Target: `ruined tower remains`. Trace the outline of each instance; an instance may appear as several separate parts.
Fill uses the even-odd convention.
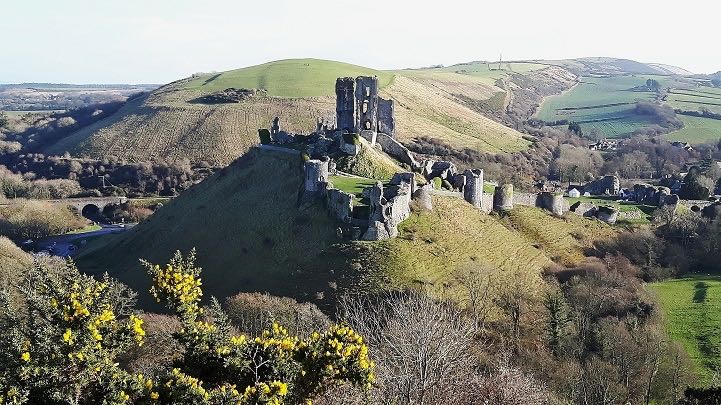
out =
[[[543,192],[537,195],[538,201],[536,206],[543,208],[551,212],[557,216],[562,216],[564,212],[565,208],[565,200],[562,194],[549,192]]]
[[[304,169],[305,173],[304,186],[305,191],[310,193],[323,192],[327,187],[329,176],[329,157],[324,157],[320,159],[312,159],[305,162]]]
[[[336,126],[338,130],[356,133],[362,136],[374,145],[379,132],[393,137],[395,132],[394,105],[393,100],[384,100],[378,96],[378,77],[360,76],[354,79],[349,77],[336,79]]]
[[[503,184],[495,188],[494,199],[494,209],[498,211],[508,211],[513,209],[513,184]]]
[[[375,144],[378,128],[378,81],[377,77],[358,76],[356,80],[355,96],[356,100],[356,128],[361,135],[368,140],[371,144]]]
[[[468,169],[464,172],[464,176],[466,179],[465,186],[463,191],[464,199],[479,209],[482,205],[483,187],[484,183],[483,178],[483,169],[474,169],[472,170]]]
[[[378,100],[378,133],[384,133],[394,138],[395,132],[394,105],[394,100],[386,100],[379,97]]]
[[[355,129],[355,80],[350,77],[345,77],[336,79],[336,125],[337,129],[350,132],[356,132]]]

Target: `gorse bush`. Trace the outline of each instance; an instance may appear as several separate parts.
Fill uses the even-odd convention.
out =
[[[145,341],[144,321],[134,310],[134,295],[120,284],[106,277],[101,281],[80,274],[72,262],[59,272],[50,272],[41,265],[34,265],[18,288],[25,299],[23,310],[13,309],[4,293],[0,326],[5,333],[0,339],[0,398],[2,403],[63,404],[287,404],[308,403],[332,387],[346,383],[368,388],[374,380],[373,368],[364,339],[347,326],[337,325],[322,333],[316,332],[305,338],[290,335],[286,329],[277,323],[257,337],[236,334],[215,298],[207,311],[200,304],[202,294],[200,272],[193,253],[185,257],[179,253],[165,266],[144,263],[153,280],[151,294],[175,313],[181,326],[172,336],[183,350],[172,365],[152,375],[132,373],[119,364],[117,359]]]

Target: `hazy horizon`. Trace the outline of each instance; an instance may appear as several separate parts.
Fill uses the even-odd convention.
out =
[[[402,69],[441,64],[450,65],[477,60],[497,61],[501,53],[504,60],[569,59],[584,57],[611,57],[678,66],[695,73],[712,73],[721,70],[721,60],[711,52],[702,52],[704,38],[714,39],[713,27],[721,6],[697,1],[686,2],[683,8],[612,0],[597,8],[565,0],[538,2],[515,1],[510,4],[481,4],[469,1],[449,0],[432,7],[425,4],[366,0],[361,7],[349,0],[310,0],[303,2],[283,0],[253,4],[220,0],[200,4],[189,0],[143,2],[139,0],[111,3],[77,0],[58,2],[46,0],[30,0],[4,5],[0,35],[11,40],[6,41],[0,66],[0,83],[166,83],[199,72],[222,71],[283,59],[304,58],[330,59],[380,69]]]

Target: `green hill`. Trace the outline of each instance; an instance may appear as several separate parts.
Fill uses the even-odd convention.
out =
[[[342,76],[375,75],[379,77],[381,96],[396,100],[397,137],[404,142],[419,136],[436,136],[456,146],[491,152],[509,152],[525,149],[528,143],[519,132],[494,121],[472,107],[475,102],[495,99],[496,94],[505,94],[505,90],[497,88],[492,78],[455,72],[429,70],[426,74],[419,75],[417,71],[384,72],[339,62],[309,59],[279,61],[226,72],[198,75],[168,84],[146,96],[131,101],[116,114],[91,126],[84,128],[52,145],[44,151],[49,154],[63,154],[66,150],[73,155],[100,158],[111,155],[134,161],[158,158],[184,158],[226,165],[258,143],[257,128],[268,127],[275,116],[281,117],[281,124],[287,130],[306,133],[313,129],[319,116],[334,123],[335,113],[334,87],[336,78]],[[199,98],[230,87],[265,90],[238,103],[224,104],[206,104],[198,102]],[[523,71],[523,63],[515,67]]]
[[[269,96],[290,98],[307,97],[335,96],[335,78],[346,76],[378,76],[380,89],[385,88],[392,80],[394,74],[345,63],[312,59],[294,59],[290,60],[282,60],[225,72],[204,74],[182,84],[182,88],[192,90],[199,90],[206,93],[222,90],[230,87],[256,89],[264,89]]]
[[[138,262],[141,257],[157,263],[165,263],[176,249],[187,251],[195,246],[203,271],[204,286],[209,295],[224,297],[239,291],[263,291],[304,300],[331,301],[336,293],[348,290],[411,286],[420,284],[439,289],[453,286],[459,274],[490,266],[499,270],[498,277],[522,277],[534,286],[541,286],[540,271],[560,252],[579,254],[595,236],[606,237],[613,229],[581,218],[556,219],[538,209],[520,207],[508,220],[484,214],[460,199],[448,197],[434,197],[434,212],[415,213],[401,225],[399,238],[380,242],[352,242],[338,235],[339,224],[330,218],[321,203],[299,212],[297,199],[302,180],[299,157],[282,153],[254,149],[249,153],[164,206],[149,219],[126,233],[104,237],[94,242],[76,261],[83,271],[98,274],[107,271],[140,292],[142,302],[148,303],[147,289],[149,281]],[[543,234],[528,224],[537,222],[540,218],[543,223]],[[588,235],[588,240],[578,240],[568,235],[581,232]]]

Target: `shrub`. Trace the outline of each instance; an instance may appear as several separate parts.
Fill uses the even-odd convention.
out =
[[[274,296],[258,293],[240,293],[227,299],[224,306],[230,320],[233,324],[245,333],[254,334],[260,333],[275,321],[287,327],[291,333],[303,336],[310,334],[313,330],[326,329],[330,324],[330,320],[313,303],[299,303],[291,298]]]
[[[28,239],[37,239],[83,227],[87,222],[72,212],[69,208],[37,201],[27,201],[24,203],[0,208],[0,233],[16,241]]]
[[[120,365],[119,358],[128,357],[133,365],[133,351],[147,340],[145,320],[133,310],[134,295],[124,287],[106,276],[101,281],[81,274],[70,261],[61,272],[49,272],[40,265],[34,265],[18,289],[25,300],[25,312],[10,309],[6,293],[1,298],[0,326],[4,332],[0,339],[0,392],[3,402],[71,404],[88,403],[229,404],[260,404],[307,403],[330,388],[346,382],[367,388],[374,380],[373,365],[368,356],[368,348],[358,334],[348,327],[336,324],[323,333],[315,332],[303,339],[292,335],[276,322],[256,338],[233,334],[228,318],[215,299],[207,312],[199,305],[202,294],[200,268],[196,267],[194,252],[185,258],[178,252],[165,267],[143,262],[154,282],[150,293],[175,313],[177,324],[165,319],[159,331],[163,333],[178,327],[166,342],[179,350],[175,356],[165,351],[166,368],[146,367],[153,375],[135,373]],[[143,368],[143,361],[134,364]]]
[[[272,143],[272,141],[270,133],[267,129],[260,129],[258,130],[260,141],[260,143],[264,145],[268,145]]]

